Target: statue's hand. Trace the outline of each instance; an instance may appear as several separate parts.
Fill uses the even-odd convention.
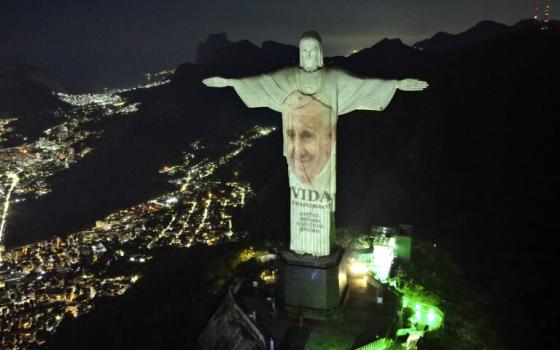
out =
[[[220,77],[213,77],[202,80],[203,84],[204,84],[209,87],[214,87],[218,88],[230,86],[231,85],[227,79]]]
[[[425,81],[415,79],[411,79],[410,78],[406,79],[400,80],[397,83],[397,89],[405,91],[419,91],[423,90],[429,86],[429,84]]]

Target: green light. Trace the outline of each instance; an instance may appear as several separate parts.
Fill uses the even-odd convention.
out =
[[[402,301],[403,303],[403,308],[407,308],[412,309],[413,313],[412,317],[408,320],[413,324],[409,325],[412,327],[421,326],[423,325],[428,326],[428,331],[432,331],[438,329],[442,326],[444,317],[443,313],[440,309],[433,305],[427,303],[419,302],[412,300],[403,297]]]
[[[427,316],[428,324],[431,328],[433,326],[435,319],[435,314],[433,308],[431,308]]]

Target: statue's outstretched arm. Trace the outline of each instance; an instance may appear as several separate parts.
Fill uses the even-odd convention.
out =
[[[202,80],[202,83],[209,87],[220,88],[224,87],[233,86],[233,82],[232,79],[228,79],[221,77],[215,76],[217,77],[212,77]]]
[[[425,89],[430,85],[425,81],[415,79],[407,78],[408,79],[403,79],[398,81],[397,84],[397,89],[404,91],[420,91]]]
[[[209,87],[215,88],[232,87],[248,108],[256,108],[263,107],[270,108],[276,111],[281,111],[283,102],[287,96],[284,90],[278,87],[277,79],[267,73],[258,75],[240,78],[225,78],[217,76],[202,80],[203,84]]]

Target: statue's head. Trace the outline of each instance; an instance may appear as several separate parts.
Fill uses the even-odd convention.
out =
[[[321,37],[317,32],[313,31],[308,31],[303,34],[299,42],[299,46],[300,60],[299,66],[306,71],[311,72],[319,69],[324,66],[323,58],[323,54],[321,44]]]

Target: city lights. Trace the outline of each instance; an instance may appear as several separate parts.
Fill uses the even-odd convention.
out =
[[[4,289],[9,297],[0,306],[0,312],[3,321],[0,326],[2,334],[0,341],[19,344],[22,349],[29,348],[47,341],[37,336],[41,332],[54,333],[65,316],[78,317],[92,310],[96,298],[122,295],[142,276],[138,273],[114,277],[111,267],[115,261],[126,261],[137,266],[151,261],[150,249],[167,246],[190,247],[195,243],[211,245],[237,238],[233,221],[232,209],[242,207],[253,194],[248,183],[234,181],[222,182],[213,177],[214,172],[229,162],[251,145],[253,141],[272,132],[273,128],[254,127],[230,142],[230,148],[215,159],[206,158],[194,163],[195,154],[186,152],[181,163],[167,166],[160,173],[168,178],[175,189],[132,207],[118,211],[96,222],[94,227],[70,234],[63,238],[59,237],[22,247],[9,249],[2,254],[3,261],[0,265],[0,280],[6,283]],[[50,152],[61,152],[61,145],[57,143],[62,134],[72,129],[77,123],[51,128],[45,134],[51,142],[43,142],[39,151],[33,146],[26,147],[31,155],[38,153],[43,157],[49,157]],[[30,182],[19,175],[9,175],[10,181],[5,183],[1,189],[28,186]],[[39,175],[34,181],[45,185]],[[199,142],[192,151],[203,149]],[[53,172],[44,172],[41,176],[51,176]],[[11,198],[7,196],[3,198],[9,202]],[[24,154],[18,149],[17,155]]]
[[[11,180],[9,188],[5,198],[0,226],[0,243],[3,243],[5,224],[6,226],[6,220],[8,213],[10,202],[10,198],[13,191],[19,181],[19,176],[15,173],[7,173],[6,176],[9,180]]]
[[[195,141],[179,163],[166,165],[159,173],[167,178],[174,189],[131,207],[113,213],[95,222],[95,226],[74,233],[21,247],[10,248],[3,251],[0,261],[0,343],[13,345],[21,349],[33,348],[47,342],[46,335],[54,333],[65,316],[78,317],[93,309],[97,297],[114,297],[124,293],[142,277],[137,271],[115,277],[114,262],[125,261],[132,266],[138,267],[153,260],[149,250],[159,247],[172,246],[188,248],[195,244],[213,245],[225,241],[237,239],[232,210],[243,206],[253,194],[249,183],[238,181],[221,181],[213,176],[215,172],[251,146],[252,142],[273,132],[276,128],[256,126],[230,140],[228,147],[214,159],[199,157],[197,153],[206,148],[200,140]],[[127,101],[123,93],[134,90],[151,88],[169,83],[168,77],[172,70],[153,75],[151,83],[131,89],[110,91],[105,93],[76,95],[53,93],[66,104],[53,112],[56,124],[44,130],[38,138],[28,142],[17,134],[13,123],[17,118],[0,116],[0,142],[8,141],[17,146],[0,148],[0,198],[2,204],[0,228],[0,247],[5,237],[10,204],[27,200],[31,201],[50,192],[50,178],[74,165],[81,159],[88,156],[94,148],[92,141],[104,134],[104,130],[95,131],[85,125],[108,118],[135,114],[141,104]]]

